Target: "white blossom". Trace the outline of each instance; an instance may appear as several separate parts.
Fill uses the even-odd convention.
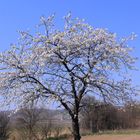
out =
[[[112,100],[120,97],[127,96],[127,98],[132,90],[130,82],[125,79],[118,78],[114,79],[113,77],[114,73],[119,77],[119,74],[124,72],[124,68],[130,70],[128,69],[133,69],[133,65],[136,59],[130,55],[132,50],[127,44],[128,40],[134,39],[135,35],[125,38],[120,41],[118,41],[116,34],[112,33],[105,29],[95,28],[89,25],[82,20],[78,19],[72,19],[71,14],[68,14],[65,19],[64,29],[60,30],[55,30],[53,21],[54,15],[47,18],[43,17],[41,19],[41,25],[45,26],[45,34],[39,33],[32,35],[28,32],[20,32],[21,36],[20,41],[20,45],[15,45],[10,49],[0,54],[0,93],[2,97],[5,97],[6,103],[15,102],[20,106],[23,104],[27,104],[33,100],[38,100],[42,98],[46,98],[49,100],[53,100],[66,104],[70,107],[74,104],[75,98],[76,95],[79,99],[79,103],[84,94],[88,94],[88,91],[92,92],[95,94],[99,94],[105,98]],[[73,91],[76,90],[76,93]]]

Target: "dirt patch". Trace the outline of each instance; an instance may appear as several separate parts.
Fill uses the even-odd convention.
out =
[[[103,135],[99,136],[86,136],[82,137],[82,140],[140,140],[140,135]]]

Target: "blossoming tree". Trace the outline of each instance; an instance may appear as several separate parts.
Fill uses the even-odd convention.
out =
[[[42,17],[40,26],[46,27],[34,34],[27,32],[20,32],[21,36],[18,45],[12,45],[11,49],[0,54],[0,91],[1,99],[7,103],[16,102],[19,107],[33,101],[42,99],[53,100],[57,102],[68,111],[70,117],[71,115],[74,140],[80,140],[81,138],[79,130],[79,111],[82,106],[81,101],[87,94],[91,94],[104,100],[112,102],[123,101],[131,97],[131,96],[134,91],[131,85],[131,80],[125,77],[125,72],[130,69],[133,69],[133,65],[136,59],[130,55],[131,49],[127,46],[127,41],[133,39],[133,36],[126,38],[120,40],[116,38],[116,35],[104,29],[94,28],[78,18],[73,19],[69,13],[65,18],[64,28],[60,30],[56,30],[53,23],[54,15],[47,18]],[[45,29],[45,32],[42,30]]]

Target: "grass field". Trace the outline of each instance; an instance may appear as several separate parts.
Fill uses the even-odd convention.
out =
[[[86,136],[82,137],[82,140],[140,140],[140,135],[96,135],[92,136]]]
[[[140,140],[140,129],[134,130],[130,129],[132,130],[119,130],[109,131],[105,131],[98,133],[94,134],[90,133],[84,135],[86,136],[83,135],[81,140]],[[70,135],[63,135],[59,138],[51,138],[47,140],[74,140],[68,136]],[[18,137],[18,133],[15,133],[16,139],[14,136],[12,139],[12,136],[10,140],[22,140]]]
[[[140,130],[138,129],[136,130],[121,130],[109,131],[99,132],[101,133],[94,135],[84,136],[83,135],[82,140],[140,140]]]

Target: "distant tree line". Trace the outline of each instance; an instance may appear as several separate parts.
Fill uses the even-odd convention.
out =
[[[63,125],[63,128],[62,125],[58,123],[54,123],[53,120],[54,115],[58,113],[57,111],[53,111],[41,108],[23,108],[21,109],[15,113],[11,113],[10,111],[6,112],[7,111],[0,112],[0,140],[9,140],[10,137],[10,140],[47,140],[51,137],[53,136],[53,137],[57,138],[59,137],[61,132],[62,132],[62,129],[65,129]]]
[[[8,140],[9,136],[10,137],[14,138],[11,140],[17,140],[20,136],[20,140],[49,140],[50,137],[59,137],[64,130],[66,125],[62,125],[58,123],[58,124],[52,120],[52,119],[55,114],[55,113],[51,114],[51,110],[34,108],[23,108],[16,113],[12,115],[9,115],[9,112],[0,112],[0,140]],[[109,103],[102,102],[97,100],[93,97],[86,97],[82,102],[82,109],[80,112],[80,125],[81,131],[84,130],[88,130],[94,133],[107,130],[125,129],[132,128],[136,128],[140,126],[140,104],[128,103],[123,106],[116,106]],[[13,134],[17,132],[19,136],[18,137]]]
[[[109,103],[106,103],[95,100],[95,98],[91,97],[87,97],[83,102],[83,108],[81,111],[81,127],[84,129],[88,129],[92,131],[93,132],[97,132],[105,130],[125,129],[130,128],[135,128],[139,126],[140,125],[139,121],[140,121],[140,104],[128,103],[123,106],[115,106]]]

